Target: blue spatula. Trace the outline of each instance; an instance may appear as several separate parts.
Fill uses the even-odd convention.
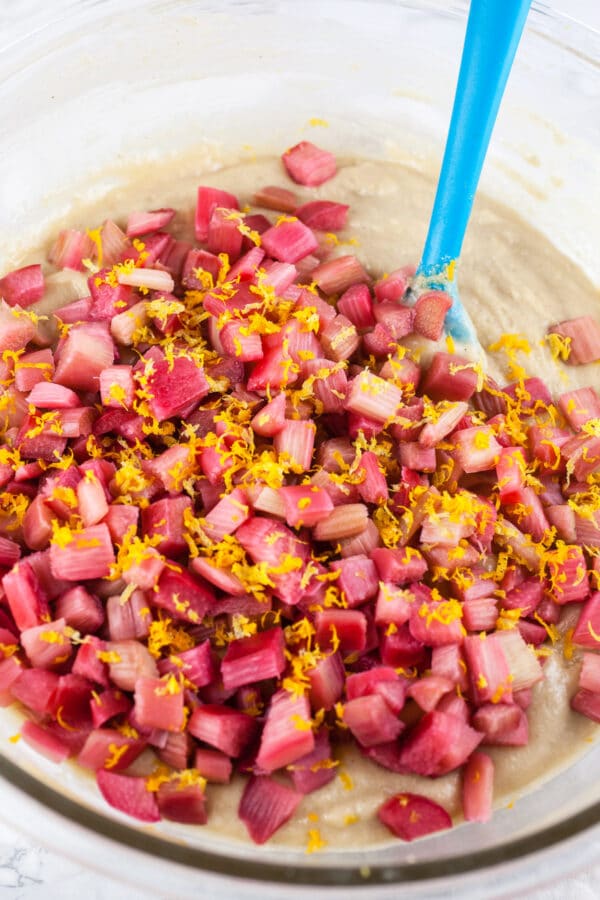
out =
[[[422,258],[412,288],[413,301],[425,290],[443,289],[453,297],[453,304],[446,316],[445,331],[457,341],[470,347],[476,355],[482,354],[474,325],[459,297],[454,270],[461,251],[464,236],[491,135],[505,87],[532,0],[471,0],[469,15],[453,109],[436,195]]]

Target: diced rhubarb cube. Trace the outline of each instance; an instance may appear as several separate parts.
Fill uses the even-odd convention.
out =
[[[45,288],[45,283],[41,265],[34,264],[12,271],[0,279],[0,295],[9,306],[19,306],[23,308],[28,307],[42,298]]]
[[[217,207],[228,209],[239,210],[239,205],[236,197],[228,192],[211,187],[204,187],[202,186],[198,188],[197,197],[197,202],[195,214],[195,235],[197,240],[202,242],[206,241],[208,237],[209,225],[213,213]]]
[[[0,351],[9,350],[15,351],[24,349],[36,333],[36,326],[31,318],[28,316],[20,314],[15,310],[13,311],[9,305],[0,299]]]
[[[26,392],[30,391],[37,383],[50,380],[54,372],[54,361],[52,352],[49,348],[25,354],[19,358],[15,365],[15,386],[19,391]]]
[[[453,302],[451,296],[443,291],[434,290],[425,292],[418,297],[415,307],[414,330],[424,337],[437,342],[442,336],[446,315]]]
[[[349,359],[359,346],[360,338],[355,327],[352,322],[342,315],[337,315],[322,328],[320,336],[321,345],[325,356],[337,362]]]
[[[232,262],[236,261],[242,252],[243,235],[240,229],[242,218],[240,214],[227,208],[216,207],[213,211],[208,224],[207,245],[209,251],[214,254],[225,253]]]
[[[57,578],[69,581],[77,581],[95,578],[102,578],[109,574],[111,565],[116,561],[111,537],[106,524],[102,523],[82,529],[71,535],[68,544],[51,543],[50,558],[53,575]]]
[[[464,639],[463,648],[469,672],[472,691],[478,704],[489,702],[510,702],[512,694],[513,676],[505,651],[505,646],[499,632],[486,636],[469,636]]]
[[[356,555],[347,557],[339,561],[334,561],[330,567],[331,572],[339,571],[339,576],[336,581],[336,585],[342,593],[343,598],[349,608],[354,608],[363,604],[377,595],[378,587],[377,571],[373,561],[364,555]]]
[[[68,629],[64,619],[58,619],[30,628],[24,629],[21,633],[21,643],[30,662],[35,668],[49,669],[70,659],[73,649],[68,633]]]
[[[121,691],[113,689],[108,689],[94,694],[90,706],[94,728],[99,729],[113,718],[120,715],[129,713],[132,706],[130,699]]]
[[[353,255],[343,255],[319,264],[311,273],[311,278],[325,294],[340,294],[356,284],[369,284],[369,277],[359,260]]]
[[[388,301],[398,301],[402,299],[409,285],[410,279],[414,274],[414,268],[411,266],[407,266],[393,271],[375,283],[374,288],[374,292],[377,300],[381,302]]]
[[[98,631],[104,621],[104,609],[99,598],[91,594],[83,586],[75,586],[59,596],[55,608],[55,613],[58,618],[63,618],[68,625],[85,635]]]
[[[247,495],[243,490],[236,488],[231,493],[224,495],[205,517],[204,531],[212,541],[218,542],[226,535],[232,534],[251,517],[251,513]]]
[[[448,773],[465,763],[481,741],[482,735],[456,717],[435,710],[426,714],[417,725],[413,727],[404,742],[401,750],[400,759],[405,768],[419,775],[437,777]]]
[[[284,690],[279,690],[270,700],[262,733],[256,764],[263,771],[270,772],[288,765],[310,752],[314,749],[315,740],[311,725],[310,709],[307,697],[297,697]]]
[[[332,709],[341,698],[344,686],[345,674],[342,658],[338,651],[319,658],[314,667],[310,669],[306,673],[310,683],[309,697],[313,710],[323,709],[327,710]]]
[[[155,660],[145,646],[136,640],[124,640],[107,642],[106,651],[101,652],[101,658],[106,655],[106,660],[109,666],[110,679],[115,686],[127,691],[133,691],[138,679],[145,676],[154,678],[158,676]]]
[[[403,793],[390,798],[378,809],[378,818],[396,837],[408,842],[452,827],[452,819],[443,807],[426,797],[411,793]]]
[[[349,207],[348,205],[326,200],[317,200],[305,203],[295,209],[295,215],[303,222],[312,229],[331,232],[339,231],[346,226]]]
[[[165,609],[175,618],[194,623],[200,623],[206,614],[213,608],[215,601],[214,594],[210,588],[195,578],[186,570],[171,565],[163,570],[162,574],[151,598],[152,605]]]
[[[261,436],[272,437],[282,430],[286,422],[285,418],[286,402],[286,397],[284,392],[278,394],[270,401],[263,406],[254,416],[251,421],[251,425],[254,431]]]
[[[404,727],[404,723],[394,715],[383,698],[378,693],[369,696],[359,697],[349,701],[344,705],[343,720],[359,743],[367,747],[388,742],[397,738]]]
[[[468,401],[475,391],[479,377],[474,364],[467,359],[461,356],[440,351],[435,353],[427,371],[422,386],[422,392],[434,400]]]
[[[579,687],[584,690],[595,692],[600,694],[600,656],[588,652],[584,652],[582,656],[582,665],[579,677]]]
[[[147,212],[133,211],[128,215],[126,233],[128,237],[138,237],[163,228],[171,222],[175,214],[175,210],[171,208],[163,208]]]
[[[556,334],[569,340],[568,346],[569,352],[565,362],[574,365],[580,365],[590,363],[600,359],[600,324],[592,316],[584,316],[564,321],[552,326],[548,329],[547,334]]]
[[[254,204],[285,213],[293,213],[298,205],[298,197],[294,192],[282,187],[269,185],[262,188],[255,192],[254,197]]]
[[[571,706],[574,710],[600,724],[600,694],[583,689],[579,689],[571,699]]]
[[[370,290],[367,284],[357,284],[347,289],[338,300],[337,306],[338,312],[344,316],[354,324],[357,329],[363,329],[372,328],[375,324],[375,318],[373,312],[373,303]]]
[[[290,177],[298,183],[307,186],[318,186],[331,179],[337,172],[336,160],[333,154],[320,148],[308,141],[302,141],[285,152],[282,156],[283,163]]]
[[[60,230],[56,240],[49,254],[49,260],[59,269],[69,268],[78,271],[83,271],[83,259],[92,259],[96,253],[96,248],[94,242],[87,233],[71,229]]]
[[[412,698],[423,711],[428,712],[432,711],[437,706],[440,699],[446,694],[453,690],[454,686],[452,680],[443,676],[433,674],[418,679],[409,685],[407,691],[407,695]]]
[[[2,578],[2,585],[10,611],[19,630],[29,629],[41,624],[46,620],[49,611],[47,597],[41,585],[35,572],[28,561],[20,561]]]
[[[345,405],[347,410],[364,415],[383,423],[396,415],[402,403],[402,393],[401,389],[365,369],[358,374],[351,382]]]
[[[402,625],[410,619],[414,598],[410,591],[404,590],[389,582],[381,581],[379,588],[375,610],[375,621],[377,625]]]
[[[462,799],[464,816],[467,821],[486,822],[491,818],[492,810],[494,774],[494,764],[490,756],[476,750],[468,761],[463,774]]]
[[[42,726],[32,721],[25,721],[21,728],[20,733],[23,739],[28,745],[54,763],[63,763],[70,755],[70,751],[69,746],[55,735]]]
[[[366,645],[367,625],[367,619],[364,613],[358,610],[338,609],[331,608],[318,611],[315,615],[316,641],[322,649],[331,647],[335,649],[339,648],[343,656],[363,651]]]
[[[184,708],[184,695],[183,688],[174,675],[169,675],[165,678],[161,679],[142,677],[137,680],[135,686],[135,703],[134,707],[136,718],[140,725],[147,728],[156,728],[177,733],[182,730],[185,721]]]
[[[589,596],[590,590],[586,560],[581,547],[574,545],[548,551],[547,572],[552,599],[560,605],[584,600]]]
[[[98,786],[102,795],[108,804],[120,811],[132,817],[145,822],[155,822],[160,821],[160,814],[154,795],[147,789],[145,778],[117,774],[103,769],[99,769],[96,776]]]
[[[495,437],[492,428],[485,425],[481,425],[462,429],[454,432],[453,437],[455,445],[454,453],[459,463],[465,472],[469,473],[485,471],[494,467],[502,449]]]
[[[399,444],[398,449],[398,455],[401,465],[406,468],[419,472],[435,472],[436,468],[436,452],[434,447],[425,447],[421,443],[414,441]]]
[[[280,574],[270,573],[270,577],[275,586],[273,590],[274,594],[285,602],[292,604],[297,603],[300,595],[304,564],[308,555],[307,545],[298,539],[294,533],[283,524],[261,517],[255,516],[236,532],[237,539],[254,562],[265,562],[274,568],[281,566],[282,560],[288,561],[287,570]]]
[[[246,385],[247,389],[251,391],[264,391],[268,388],[273,391],[279,390],[283,387],[294,383],[297,379],[297,365],[295,369],[288,349],[284,346],[267,350],[263,358],[254,365]]]
[[[46,716],[51,712],[51,701],[59,681],[59,676],[54,672],[43,669],[23,669],[14,658],[10,657],[17,666],[18,670],[10,685],[12,696],[28,709]],[[3,689],[6,685],[6,672],[3,667]],[[0,665],[6,667],[8,660],[4,660]]]
[[[372,551],[371,557],[375,563],[381,581],[401,585],[411,582],[419,582],[427,571],[427,562],[417,548],[406,547],[393,549],[385,548],[378,548]]]
[[[278,495],[283,499],[286,522],[293,527],[312,527],[329,516],[333,509],[333,503],[325,490],[311,485],[298,485],[296,486],[284,486],[278,490]]]
[[[18,658],[13,655],[0,660],[0,707],[10,706],[14,700],[19,698],[13,690],[14,686],[20,679],[23,671],[34,671],[32,670],[23,670],[22,666]]]
[[[295,789],[304,795],[319,789],[333,780],[336,776],[336,769],[331,756],[331,748],[327,729],[325,728],[316,733],[315,740],[315,745],[313,750],[288,767]]]
[[[463,623],[466,629],[471,632],[490,631],[494,630],[498,616],[497,599],[489,595],[468,600],[463,602]]]
[[[268,776],[252,776],[246,784],[239,804],[238,815],[245,825],[252,840],[257,844],[263,844],[284,824],[292,817],[302,799],[303,794],[288,787]]]
[[[402,338],[412,334],[414,322],[414,309],[404,306],[392,301],[385,301],[375,305],[374,310],[374,314],[376,321],[386,329],[392,337],[394,341],[398,341]]]
[[[528,645],[516,629],[499,631],[496,636],[502,646],[505,658],[507,661],[511,677],[512,690],[516,692],[531,687],[543,678],[543,672],[535,652]]]
[[[98,391],[100,373],[114,362],[114,345],[107,326],[102,323],[88,323],[86,324],[73,326],[68,333],[61,351],[54,378],[57,383],[75,390]]]
[[[230,782],[232,771],[232,762],[230,758],[220,751],[201,748],[197,748],[195,752],[194,761],[194,766],[201,776],[210,782],[226,784]]]
[[[114,595],[107,598],[105,605],[109,638],[114,641],[144,638],[149,634],[152,617],[143,590],[134,590],[132,594],[123,602],[120,595]]]
[[[575,390],[565,392],[558,397],[557,405],[565,417],[570,426],[576,431],[580,431],[583,425],[591,419],[595,419],[600,417],[600,398],[595,390],[591,387],[586,387]]]
[[[368,503],[380,504],[386,502],[389,498],[389,494],[385,469],[382,467],[376,454],[371,451],[366,451],[361,454],[356,470],[364,476],[358,487],[359,494],[364,501]]]
[[[238,758],[247,748],[257,733],[257,723],[254,718],[240,711],[224,706],[206,704],[198,707],[193,712],[188,724],[188,730],[196,738],[220,750],[228,756]]]
[[[244,320],[230,320],[223,327],[220,333],[221,344],[226,355],[235,357],[243,362],[250,362],[261,360],[264,355],[260,333],[248,333],[248,327]]]
[[[261,245],[268,255],[282,262],[294,264],[318,248],[318,242],[312,230],[299,220],[289,221],[285,220],[266,231],[261,235]]]
[[[195,783],[188,784],[176,778],[171,781],[161,783],[156,794],[156,798],[159,812],[162,818],[172,821],[189,825],[204,825],[207,821],[207,815],[205,794],[203,785]]]
[[[597,650],[600,646],[600,592],[594,592],[584,604],[576,624],[572,639],[577,645],[587,648]]]
[[[465,633],[462,623],[462,606],[456,601],[437,600],[421,598],[417,595],[416,600],[411,609],[411,617],[409,621],[410,632],[415,639],[429,646],[435,647],[455,643],[460,643]]]
[[[184,514],[186,509],[191,509],[192,503],[188,496],[180,496],[163,498],[142,509],[142,527],[144,535],[153,538],[159,535],[162,539],[155,545],[158,551],[170,557],[176,557],[187,548],[187,543],[183,537],[184,523]]]
[[[471,723],[477,730],[485,735],[484,744],[495,744],[497,738],[505,734],[510,734],[519,725],[521,718],[521,709],[517,704],[497,703],[483,703],[473,714]]]
[[[199,643],[194,647],[176,654],[171,654],[169,658],[159,661],[158,668],[161,675],[170,672],[174,674],[180,673],[198,689],[212,683],[216,673],[216,667],[211,648],[210,641],[206,640]]]
[[[165,359],[159,361],[153,364],[153,368],[148,378],[148,390],[151,396],[149,403],[150,408],[154,416],[161,421],[177,415],[190,406],[200,401],[209,391],[209,386],[202,368],[198,367],[191,359],[182,356],[176,358],[171,362]]]
[[[283,632],[281,628],[275,627],[244,638],[237,639],[230,643],[221,662],[221,674],[224,686],[227,690],[254,683],[260,680],[279,677],[282,673],[286,665]]]

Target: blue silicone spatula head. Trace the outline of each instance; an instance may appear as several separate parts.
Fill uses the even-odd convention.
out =
[[[414,299],[425,290],[438,289],[447,291],[454,300],[446,316],[445,329],[452,338],[471,349],[477,356],[482,353],[474,325],[460,300],[455,279],[455,266],[460,254],[466,228],[494,124],[508,77],[529,9],[532,0],[471,0],[470,8],[456,93],[438,185],[423,254],[413,286]]]

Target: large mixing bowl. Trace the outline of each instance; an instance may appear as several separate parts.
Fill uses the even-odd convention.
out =
[[[440,160],[468,4],[443,0],[334,0],[315,2],[172,0],[78,0],[36,9],[25,37],[5,47],[0,55],[0,251],[4,270],[50,221],[127,178],[127,166],[176,157],[208,141],[228,157],[281,149],[308,137],[346,156]],[[144,827],[106,807],[89,776],[72,766],[56,767],[8,737],[18,729],[19,712],[8,708],[0,713],[0,809],[19,809],[18,824],[38,840],[167,896],[292,896],[326,885],[330,896],[347,896],[349,887],[371,897],[402,896],[475,896],[519,890],[536,879],[554,877],[591,858],[597,837],[592,828],[600,819],[600,746],[594,745],[578,763],[497,814],[488,826],[467,825],[409,846],[398,842],[381,849],[307,854],[278,847],[233,844],[204,830],[166,823]],[[513,207],[599,283],[600,127],[600,35],[544,3],[534,3],[484,172],[481,190]],[[308,124],[314,117],[330,123],[315,135]],[[579,3],[584,18],[597,7]],[[415,229],[424,235],[426,222],[416,222]]]

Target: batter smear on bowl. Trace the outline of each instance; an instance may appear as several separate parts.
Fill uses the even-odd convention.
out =
[[[46,261],[24,265],[0,278],[0,332],[3,442],[0,451],[0,563],[2,570],[0,698],[26,709],[21,738],[57,763],[71,758],[94,772],[108,804],[147,823],[167,819],[264,841],[308,839],[307,850],[351,843],[362,821],[376,843],[391,835],[411,841],[464,819],[485,822],[499,801],[567,762],[569,746],[583,747],[600,719],[600,566],[600,399],[593,388],[558,382],[600,358],[600,327],[588,315],[539,323],[528,339],[514,333],[483,335],[498,358],[485,370],[444,337],[444,320],[452,298],[434,290],[405,305],[414,269],[393,259],[389,273],[363,259],[353,231],[368,236],[382,204],[350,201],[367,193],[372,163],[337,166],[335,156],[305,141],[284,153],[281,163],[256,164],[252,192],[232,193],[236,169],[198,188],[191,234],[185,206],[136,212],[56,234]],[[527,374],[520,359],[530,355],[555,376],[552,384]],[[394,188],[395,168],[381,164],[378,174]],[[509,380],[500,377],[499,357],[505,358]]]

